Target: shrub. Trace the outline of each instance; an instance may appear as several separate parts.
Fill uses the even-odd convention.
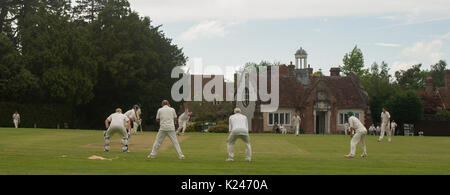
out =
[[[213,126],[208,129],[208,132],[217,133],[227,133],[229,132],[229,128],[228,125],[223,124],[220,124]]]
[[[197,132],[202,131],[203,127],[201,123],[195,122],[191,122],[186,128],[185,132]]]

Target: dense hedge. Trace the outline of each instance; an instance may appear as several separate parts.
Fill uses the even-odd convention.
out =
[[[21,104],[9,102],[0,102],[0,126],[5,127],[12,127],[12,117],[13,113],[17,110],[19,112],[21,119],[20,127],[27,128],[33,128],[35,123],[39,128],[56,128],[59,123],[60,128],[64,128],[64,123],[68,124],[69,128],[79,128],[83,126],[82,117],[76,117],[74,109],[69,106],[61,104],[57,105],[27,104]]]
[[[195,122],[191,122],[187,127],[185,131],[186,132],[198,132],[203,130],[203,126],[202,123]]]
[[[229,128],[228,125],[222,124],[218,124],[218,125],[210,127],[208,130],[208,132],[217,133],[227,133],[229,132]]]

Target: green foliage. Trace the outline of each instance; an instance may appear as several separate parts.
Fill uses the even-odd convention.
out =
[[[344,72],[343,73],[348,75],[350,72],[354,72],[359,76],[365,75],[364,74],[368,71],[364,69],[363,70],[364,64],[364,59],[362,51],[356,46],[355,46],[353,50],[349,53],[345,54],[344,58],[343,59],[343,67],[340,69]]]
[[[35,123],[39,128],[56,128],[59,123],[61,129],[67,122],[70,128],[81,125],[78,120],[74,116],[75,111],[70,105],[60,104],[28,104],[9,102],[0,102],[0,110],[3,110],[0,113],[0,126],[12,126],[12,114],[17,110],[21,117],[21,122],[20,126],[23,128],[33,128]]]
[[[186,128],[185,132],[198,132],[202,130],[203,128],[203,127],[202,123],[196,122],[191,122]]]
[[[431,69],[429,73],[429,77],[430,75],[433,79],[433,84],[435,88],[442,87],[446,86],[445,85],[445,72],[447,65],[446,61],[442,60],[439,61],[439,62],[434,65],[431,65]]]
[[[24,67],[23,60],[10,39],[4,35],[0,33],[0,99],[11,101],[24,102],[22,101],[31,100],[36,95],[39,87],[37,83],[38,79]]]
[[[312,76],[321,77],[319,76],[324,76],[324,74],[320,71],[316,71],[318,72],[314,72],[312,75]]]
[[[224,124],[218,124],[214,126],[213,126],[208,129],[208,132],[215,133],[227,133],[229,132],[229,128],[228,125]]]
[[[371,67],[371,71],[364,75],[360,77],[360,80],[365,89],[368,94],[370,102],[370,109],[372,114],[373,122],[377,123],[381,122],[380,115],[383,106],[388,99],[395,93],[400,89],[390,82],[390,76],[388,73],[388,65],[384,62],[381,63],[381,66],[374,62]]]
[[[170,77],[172,67],[184,65],[187,59],[180,48],[173,44],[171,39],[167,38],[158,26],[153,26],[149,17],[140,17],[138,13],[132,12],[128,0],[79,0],[72,6],[71,1],[46,1],[32,0],[26,1],[10,0],[4,4],[0,4],[0,102],[10,102],[21,103],[25,105],[66,105],[72,109],[58,110],[61,116],[76,114],[76,118],[85,121],[79,123],[88,128],[102,128],[104,119],[118,107],[126,110],[136,103],[140,103],[142,107],[145,126],[154,125],[156,111],[163,99],[170,99],[170,86],[176,81]],[[177,103],[171,102],[173,107],[177,107]]]
[[[433,121],[450,121],[450,111],[444,110],[442,110],[437,113],[433,115],[425,115],[424,120]]]
[[[427,72],[421,71],[421,68],[422,64],[418,64],[411,67],[412,68],[406,70],[402,70],[395,72],[396,81],[397,83],[402,89],[407,90],[423,90],[425,86],[425,81],[427,76]]]
[[[384,107],[390,112],[391,118],[399,123],[414,123],[419,121],[422,119],[424,111],[424,107],[420,99],[417,94],[413,91],[399,91],[390,97],[385,103]]]

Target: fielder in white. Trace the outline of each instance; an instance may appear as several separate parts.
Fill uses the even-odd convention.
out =
[[[126,153],[128,152],[128,140],[129,136],[126,129],[130,129],[130,121],[126,115],[122,114],[122,110],[120,108],[116,108],[116,113],[111,114],[105,121],[105,126],[107,130],[104,134],[105,143],[105,147],[104,151],[109,153],[110,147],[110,137],[114,134],[118,133],[122,138],[122,144],[123,146],[122,151]]]
[[[300,127],[301,123],[301,119],[299,115],[296,112],[293,118],[293,122],[295,130],[295,135],[298,136],[299,134]]]
[[[179,126],[176,132],[177,135],[179,135],[181,130],[181,135],[183,135],[183,137],[187,126],[188,120],[189,122],[190,117],[192,114],[192,112],[189,112],[187,108],[186,108],[184,113],[181,114],[178,119],[178,124]]]
[[[391,128],[392,136],[395,136],[395,133],[397,125],[393,119],[391,123]]]
[[[161,123],[160,124],[160,128],[155,140],[151,154],[148,155],[148,158],[155,158],[157,154],[157,152],[160,146],[164,140],[166,136],[168,136],[172,142],[178,154],[178,158],[181,160],[185,158],[185,157],[182,153],[181,149],[176,136],[175,129],[174,121],[178,118],[177,117],[175,110],[169,106],[169,102],[165,99],[162,103],[162,108],[160,108],[157,112],[156,121]]]
[[[12,116],[13,122],[15,128],[19,128],[18,127],[20,123],[20,115],[17,110]]]
[[[350,153],[344,157],[349,158],[354,158],[356,153],[356,147],[359,142],[360,142],[363,152],[361,156],[361,157],[365,158],[368,156],[367,153],[366,149],[365,138],[367,134],[367,130],[357,117],[355,117],[353,112],[351,111],[350,111],[345,114],[349,117],[348,121],[350,129],[350,134],[352,138],[351,142]],[[354,134],[352,133],[354,130]]]
[[[242,139],[245,142],[246,146],[246,161],[250,162],[252,153],[251,148],[249,135],[248,126],[248,121],[246,116],[241,114],[241,110],[239,108],[235,108],[234,112],[235,114],[229,117],[229,130],[230,134],[227,141],[228,159],[225,161],[234,161],[234,151],[233,153],[235,141],[238,139]]]
[[[369,127],[369,131],[370,135],[376,135],[376,129],[374,124],[373,124]]]
[[[383,139],[386,133],[388,137],[388,142],[391,142],[391,131],[389,127],[390,121],[390,115],[388,111],[387,112],[385,108],[382,109],[381,118],[381,129],[380,136],[378,142],[381,142]]]

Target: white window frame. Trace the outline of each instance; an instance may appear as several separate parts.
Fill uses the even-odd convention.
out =
[[[339,114],[338,125],[345,125],[343,124],[348,123],[348,119],[345,118],[345,115],[347,113],[341,112]],[[360,119],[361,115],[361,113],[359,112],[355,112],[354,115],[356,118]],[[341,122],[341,117],[343,117],[344,119],[343,123],[341,123],[342,121]]]
[[[277,121],[278,125],[280,125],[281,120],[280,116],[283,115],[283,121],[284,121],[283,125],[287,126],[291,126],[292,114],[289,112],[274,112],[272,113],[268,113],[268,118],[267,125],[270,126],[274,126],[275,122],[276,121]],[[272,116],[272,121],[270,120],[270,116]],[[276,120],[274,119],[278,119]]]

